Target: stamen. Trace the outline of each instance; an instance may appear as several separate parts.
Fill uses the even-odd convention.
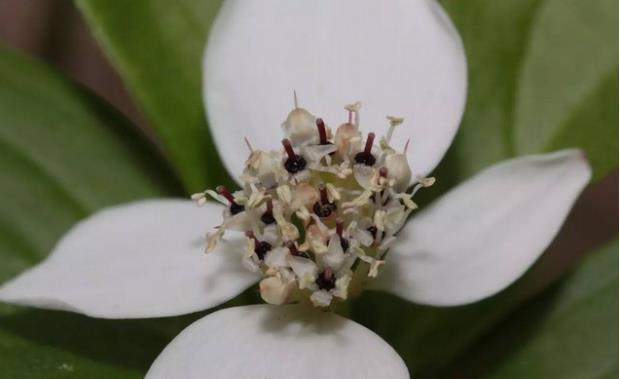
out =
[[[229,208],[232,215],[235,215],[245,210],[245,207],[243,205],[236,203],[234,197],[230,191],[225,187],[225,186],[221,185],[216,188],[216,190],[219,194],[223,196],[230,202],[230,206]]]
[[[305,169],[306,164],[306,160],[302,156],[295,154],[290,141],[287,139],[282,139],[282,145],[284,146],[286,153],[288,157],[284,164],[285,168],[289,173],[294,174],[301,171]]]
[[[356,163],[363,164],[368,166],[372,166],[376,163],[376,159],[371,153],[374,140],[376,134],[372,133],[372,132],[368,134],[364,151],[356,154],[355,159]]]
[[[272,245],[267,242],[258,240],[253,232],[249,230],[245,232],[246,237],[253,239],[255,243],[254,253],[255,251],[255,253],[261,261],[264,260],[266,253],[272,249]]]
[[[386,137],[386,141],[390,144],[391,140],[395,127],[401,124],[404,120],[404,119],[400,117],[390,116],[386,116],[389,121],[390,126],[387,133]]]
[[[315,203],[313,207],[314,212],[320,217],[323,218],[330,216],[333,211],[337,209],[335,203],[330,203],[328,195],[326,186],[323,184],[319,184],[320,201]]]
[[[388,170],[386,167],[381,167],[379,171],[379,173],[380,177],[385,178],[387,178]]]

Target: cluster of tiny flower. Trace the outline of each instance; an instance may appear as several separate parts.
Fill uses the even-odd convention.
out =
[[[348,121],[337,128],[334,135],[324,121],[296,105],[282,125],[286,138],[282,140],[283,151],[255,151],[249,143],[250,154],[242,177],[243,189],[232,193],[223,186],[191,196],[200,205],[205,204],[207,195],[226,205],[222,224],[207,235],[207,252],[211,251],[227,231],[244,232],[247,243],[242,263],[249,270],[262,273],[264,277],[260,283],[260,293],[264,301],[273,304],[310,301],[314,306],[327,307],[336,299],[344,300],[361,289],[367,277],[376,277],[388,250],[411,212],[417,208],[411,197],[420,189],[434,184],[434,178],[417,178],[412,182],[411,173],[406,156],[407,143],[402,154],[390,147],[390,141],[394,130],[404,119],[387,116],[390,126],[385,136],[376,144],[375,133],[369,133],[364,140],[359,130],[359,102],[345,107],[348,112]]]

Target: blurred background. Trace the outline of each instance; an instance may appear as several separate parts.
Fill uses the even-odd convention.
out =
[[[123,113],[136,124],[147,130],[145,120],[132,101],[118,76],[93,38],[82,16],[70,0],[0,0],[0,42],[6,46],[22,51],[38,58],[57,68],[66,75],[89,88]]]

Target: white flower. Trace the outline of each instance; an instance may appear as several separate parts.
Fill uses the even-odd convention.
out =
[[[230,0],[224,3],[212,30],[204,64],[205,96],[213,136],[226,167],[234,176],[242,173],[243,190],[231,194],[225,188],[192,196],[202,209],[187,200],[155,199],[104,209],[78,224],[63,237],[46,260],[0,287],[0,300],[37,307],[66,310],[104,318],[139,318],[177,315],[211,308],[231,299],[260,280],[264,299],[273,303],[287,303],[293,298],[325,306],[348,296],[354,281],[352,261],[359,260],[370,276],[369,285],[414,302],[435,305],[460,305],[494,295],[522,275],[547,247],[559,229],[577,196],[589,181],[590,169],[580,151],[570,150],[518,158],[491,166],[457,187],[404,223],[416,206],[411,198],[417,190],[433,183],[427,176],[441,159],[456,132],[465,103],[466,67],[461,40],[446,14],[434,0],[319,0],[306,2],[283,0]],[[393,349],[368,329],[338,316],[301,305],[256,305],[216,311],[185,329],[162,353],[148,372],[148,378],[407,378],[408,370]],[[325,138],[311,127],[320,121],[299,110],[282,125],[292,143],[287,157],[310,156],[306,163],[293,159],[287,168],[278,163],[277,154],[260,152],[281,140],[282,116],[293,88],[303,95],[303,106],[320,112],[326,122],[344,122],[330,139],[326,123],[325,136],[336,148],[315,148]],[[296,184],[318,177],[338,177],[320,193],[320,205],[338,204],[337,212],[349,224],[338,231],[305,203],[315,200],[311,191],[296,191]],[[376,143],[360,127],[385,125],[385,113],[396,112],[406,121],[391,116],[389,132]],[[314,226],[307,243],[300,244],[293,216]],[[343,120],[341,105],[359,98],[366,108],[361,122],[359,104],[348,105],[348,119]],[[203,254],[205,231],[211,231],[208,254]],[[256,149],[249,158],[243,137],[247,137]],[[279,182],[293,166],[297,171],[287,183]],[[348,249],[335,248],[342,237],[349,241]],[[225,205],[205,201],[207,193]],[[357,163],[356,154],[363,154],[363,163]],[[317,254],[305,257],[304,248]],[[375,161],[368,170],[369,154]]]

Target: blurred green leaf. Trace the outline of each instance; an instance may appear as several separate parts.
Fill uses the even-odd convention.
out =
[[[494,297],[469,305],[454,307],[433,307],[414,304],[382,292],[368,292],[354,302],[350,312],[353,318],[381,336],[401,355],[410,371],[411,375],[417,379],[433,379],[445,377],[450,373],[451,364],[469,349],[481,337],[522,304],[526,298],[534,295],[527,284],[533,275],[531,270],[526,277]]]
[[[618,242],[615,241],[587,257],[581,266],[565,280],[549,289],[512,315],[479,343],[477,348],[469,352],[462,361],[460,376],[490,379],[533,378],[593,379],[618,378]]]
[[[618,2],[614,0],[594,0],[585,2],[578,0],[547,0],[540,8],[529,33],[530,40],[518,79],[514,119],[515,128],[514,133],[515,145],[520,154],[536,152],[567,146],[583,146],[589,155],[597,155],[597,159],[593,161],[596,176],[601,176],[618,163],[618,114],[617,110],[618,100],[617,74],[618,68]],[[599,113],[611,111],[616,117],[600,117]],[[575,135],[574,139],[565,138],[571,134]],[[565,135],[564,139],[558,140],[558,135]],[[592,98],[597,100],[592,108]],[[603,155],[608,161],[600,160]]]
[[[469,90],[467,108],[453,148],[448,157],[453,175],[463,178],[499,160],[516,155],[549,151],[569,147],[582,147],[593,164],[596,180],[618,165],[617,67],[618,43],[616,36],[618,5],[614,0],[596,0],[585,2],[577,0],[472,0],[468,1],[448,0],[443,2],[461,33],[465,45],[469,67]]]
[[[2,378],[11,379],[34,378],[47,379],[65,378],[122,379],[137,379],[143,377],[150,364],[171,338],[151,328],[142,321],[130,320],[97,320],[74,314],[59,312],[31,310],[0,317],[0,367]]]
[[[0,283],[45,257],[59,237],[77,221],[101,207],[146,197],[162,196],[181,191],[163,160],[127,121],[82,89],[64,79],[54,71],[28,58],[0,49],[0,197]],[[20,308],[0,305],[0,375],[4,378],[55,378],[59,377],[120,378],[138,378],[169,338],[142,325],[134,328],[139,322],[115,324],[64,313],[36,311],[23,312]]]
[[[515,347],[503,338],[498,338],[497,345],[485,346],[476,359],[469,357],[468,353],[478,346],[485,336],[519,326],[504,322],[513,314],[517,314],[533,299],[548,299],[554,287],[548,284],[558,282],[553,275],[542,269],[550,263],[542,259],[519,281],[497,295],[474,304],[455,307],[432,307],[413,304],[384,293],[368,292],[354,302],[351,311],[352,317],[377,333],[395,348],[404,359],[413,377],[418,379],[455,378],[480,378],[480,368],[489,367],[500,360],[507,350],[499,347]],[[586,276],[597,276],[601,283],[607,283],[615,277],[616,287],[618,274],[617,258],[618,251],[617,243],[609,246],[596,255],[607,257],[589,259],[579,271],[580,283],[591,280],[593,289],[597,288],[596,281]],[[617,317],[618,299],[615,291],[616,298],[602,300],[597,311],[603,324],[600,330],[593,331],[589,338],[598,339],[603,329],[616,339],[618,327],[606,321],[610,311]],[[601,364],[607,364],[606,359],[612,354],[607,350],[605,354],[589,356],[590,363],[601,357]],[[610,345],[609,339],[602,339],[600,349],[608,349]],[[544,311],[529,310],[533,317],[544,315]],[[575,291],[587,292],[589,287],[575,288]],[[549,378],[563,378],[563,375],[548,375]],[[542,276],[548,283],[531,284],[540,281]],[[544,361],[547,357],[540,355],[539,360]],[[513,377],[532,377],[528,375],[517,375]],[[581,329],[583,335],[589,331]],[[591,267],[598,267],[599,273]],[[544,303],[548,300],[534,300]],[[558,359],[551,354],[550,359]],[[598,262],[593,266],[592,261]]]
[[[222,166],[209,134],[202,99],[201,60],[210,25],[219,8],[220,0],[204,0],[200,1],[186,0],[171,1],[163,0],[135,0],[122,2],[103,0],[78,0],[77,4],[85,16],[93,32],[124,79],[129,89],[145,113],[158,135],[169,158],[182,178],[188,192],[196,192],[229,179]]]

